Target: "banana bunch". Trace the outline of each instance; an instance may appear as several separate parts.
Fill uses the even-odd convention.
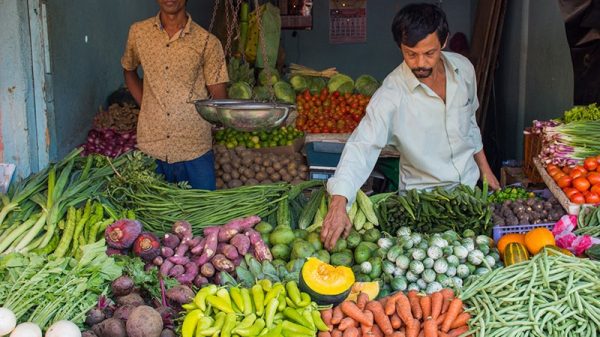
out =
[[[232,57],[229,61],[228,66],[228,71],[230,83],[243,82],[248,83],[252,87],[255,83],[255,79],[254,70],[249,63],[242,60],[236,57]]]

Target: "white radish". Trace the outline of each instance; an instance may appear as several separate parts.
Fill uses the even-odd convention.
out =
[[[9,337],[42,337],[42,332],[40,328],[37,324],[29,322],[25,322],[27,323],[22,323],[16,326],[16,327],[12,332]]]
[[[45,337],[81,337],[82,335],[77,325],[70,321],[63,320],[55,323],[46,331]]]
[[[13,331],[16,326],[16,324],[17,320],[15,314],[9,309],[5,308],[1,307],[3,308],[0,308],[0,336],[8,335],[9,333]]]

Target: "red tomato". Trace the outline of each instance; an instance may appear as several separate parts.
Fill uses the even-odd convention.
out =
[[[600,184],[594,184],[590,189],[590,191],[600,195]]]
[[[590,172],[589,174],[588,172],[587,178],[591,185],[595,185],[600,183],[600,173],[598,172]]]
[[[580,192],[574,188],[570,188],[570,187],[568,188],[563,188],[563,191],[567,197],[568,198],[570,198],[573,194],[578,193]]]
[[[598,164],[595,157],[589,157],[584,160],[584,167],[589,171],[593,171],[597,169],[598,165]]]
[[[548,168],[547,170],[548,174],[552,177],[554,177],[555,174],[559,172],[561,172],[561,170],[560,169],[556,167],[551,167],[553,168]]]
[[[587,192],[585,196],[585,202],[591,204],[596,204],[600,203],[600,195],[594,192]]]
[[[572,180],[569,176],[565,175],[564,176],[558,179],[557,182],[558,186],[562,188],[570,187],[572,182]]]
[[[550,172],[552,170],[559,169],[559,167],[557,165],[553,164],[548,164],[546,167],[547,171]]]
[[[566,166],[562,168],[562,171],[566,174],[570,174],[572,170],[572,168],[568,166]]]
[[[575,203],[576,204],[584,204],[585,202],[585,198],[583,194],[579,193],[575,193],[569,198],[571,202]]]
[[[570,172],[569,176],[573,179],[576,179],[581,177],[585,177],[586,176],[586,172],[580,171],[582,170],[574,169]]]
[[[590,182],[584,177],[581,177],[574,179],[572,182],[573,187],[579,191],[582,192],[589,190],[590,186]]]

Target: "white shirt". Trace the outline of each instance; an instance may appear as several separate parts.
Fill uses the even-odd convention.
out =
[[[341,195],[347,198],[349,206],[353,202],[357,191],[370,175],[383,147],[388,144],[394,146],[400,154],[399,190],[428,189],[438,186],[450,188],[459,184],[474,186],[479,178],[479,170],[473,156],[483,149],[480,131],[476,121],[475,113],[479,105],[476,92],[476,79],[473,66],[468,59],[459,54],[447,52],[441,52],[446,72],[446,103],[431,89],[416,78],[408,66],[404,62],[388,75],[370,101],[365,116],[349,138],[345,146],[334,176],[328,180],[328,192],[332,195]]]

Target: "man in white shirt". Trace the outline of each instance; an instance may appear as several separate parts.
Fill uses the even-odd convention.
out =
[[[346,144],[334,176],[328,182],[328,191],[332,197],[328,213],[324,221],[321,238],[327,249],[332,249],[340,236],[347,236],[352,228],[345,208],[353,202],[357,191],[370,175],[382,148],[391,143],[400,153],[399,190],[428,189],[438,186],[450,188],[459,184],[474,186],[480,177],[486,179],[492,189],[499,189],[499,184],[487,162],[475,113],[478,107],[476,79],[474,69],[469,60],[462,55],[442,51],[448,39],[448,26],[445,14],[439,7],[431,4],[412,4],[401,9],[394,18],[392,32],[404,58],[404,62],[388,75],[380,88],[371,99],[365,116]]]

